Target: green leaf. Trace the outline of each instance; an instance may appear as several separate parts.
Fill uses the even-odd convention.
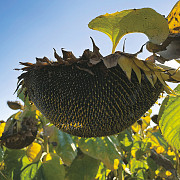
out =
[[[2,147],[0,147],[0,162],[4,161],[3,160],[3,157],[4,153]]]
[[[161,106],[158,118],[161,131],[165,139],[171,146],[177,150],[180,150],[180,118],[180,96],[167,96],[164,100]],[[178,85],[175,89],[176,93],[179,94],[180,94],[180,85]]]
[[[96,176],[95,179],[102,180],[106,179],[106,178],[111,171],[112,170],[107,169],[102,162],[101,162],[99,166],[99,168]]]
[[[125,130],[120,133],[119,133],[118,137],[117,137],[120,143],[121,148],[126,151],[130,151],[133,143],[133,141],[132,134],[128,131],[130,130],[125,129],[127,130]]]
[[[146,176],[145,178],[146,171],[149,167],[146,160],[137,160],[134,158],[132,158],[130,162],[131,170],[131,172],[135,174],[135,177],[137,177],[137,179],[143,179],[141,180],[146,179],[148,178]]]
[[[26,151],[26,154],[30,162],[35,162],[39,161],[42,154],[42,146],[39,144],[35,142],[31,143],[28,147]]]
[[[23,90],[22,93],[20,88],[17,92],[18,96],[18,98],[22,100],[27,107],[30,108],[30,105],[29,99],[28,95],[25,99],[24,92]]]
[[[99,167],[100,161],[82,153],[83,152],[80,152],[71,165],[68,169],[67,173],[66,174],[66,180],[88,180],[95,179]]]
[[[37,119],[39,119],[41,123],[39,124],[39,128],[47,127],[46,126],[48,123],[48,126],[52,126],[52,124],[50,124],[49,120],[46,118],[45,117],[40,111],[36,110],[36,112],[37,116],[35,116],[39,118]]]
[[[150,170],[156,171],[157,167],[158,168],[156,163],[152,158],[148,157],[147,160],[148,166],[152,169]]]
[[[142,141],[135,141],[134,140],[133,145],[131,149],[131,152],[132,156],[136,158],[137,160],[141,159],[144,154],[145,154],[146,150],[146,143]]]
[[[118,149],[119,146],[120,148],[120,145],[116,137],[114,136],[106,136],[108,137],[88,138],[81,138],[78,143],[78,147],[82,150],[82,152],[96,159],[98,159],[102,161],[108,169],[114,170],[114,160],[116,159],[121,160],[121,154]]]
[[[43,175],[41,171],[41,164],[43,164],[39,161],[35,163],[30,163],[30,161],[29,161],[27,156],[24,156],[22,159],[22,164],[20,178],[16,177],[16,179],[27,180],[41,180],[43,179]]]
[[[17,180],[15,179],[28,180],[33,180],[37,179],[39,180],[43,179],[39,177],[41,177],[41,172],[40,174],[39,170],[41,163],[39,162],[31,164],[31,163],[28,159],[26,155],[25,156],[26,152],[23,150],[16,150],[6,149],[4,157],[4,160],[6,168],[6,172],[10,175],[11,179]]]
[[[146,160],[137,160],[134,158],[132,158],[130,162],[131,166],[131,172],[137,172],[137,170],[142,169],[148,169],[149,167]]]
[[[125,35],[129,33],[137,32],[146,34],[151,42],[155,44],[160,44],[168,37],[169,31],[168,24],[165,18],[154,10],[150,8],[144,8],[140,9],[135,9],[125,10],[123,11],[110,14],[107,13],[107,14],[99,16],[92,20],[88,25],[91,29],[100,31],[108,35],[112,41],[113,45],[112,51],[114,54],[115,50],[115,49],[121,38]]]
[[[21,163],[21,159],[25,154],[26,152],[23,150],[16,150],[6,149],[4,156],[4,160],[7,172],[12,175],[14,174],[18,174],[20,173]]]
[[[55,127],[54,130],[53,135],[50,139],[50,142],[56,142],[57,144],[57,146],[55,148],[56,153],[60,156],[65,164],[69,166],[75,158],[77,154],[77,149],[75,144],[70,135],[61,131]]]
[[[51,159],[47,161],[42,164],[42,170],[44,178],[44,180],[56,180],[56,179],[60,180],[64,180],[65,174],[65,172],[64,165],[60,164],[60,157],[56,154],[50,153],[51,157]]]
[[[21,166],[21,170],[25,169],[27,165],[31,164],[31,163],[28,158],[26,154],[25,156],[22,157],[21,162],[22,163]]]
[[[146,169],[141,169],[139,170],[138,170],[136,175],[137,179],[141,180],[139,179],[143,180],[148,178],[147,177]]]
[[[161,146],[166,150],[168,150],[168,144],[167,143],[160,132],[160,130],[156,130],[155,132],[151,131],[147,133],[147,138],[151,138],[150,139],[149,143],[150,141],[152,144],[152,146]]]

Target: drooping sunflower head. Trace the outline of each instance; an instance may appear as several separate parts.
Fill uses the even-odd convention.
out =
[[[154,63],[137,59],[135,55],[119,52],[103,57],[99,52],[99,48],[95,45],[93,40],[93,53],[89,50],[85,50],[83,54],[80,58],[76,58],[72,53],[62,50],[63,58],[60,57],[54,49],[54,54],[57,61],[51,61],[45,57],[41,59],[37,58],[36,64],[28,63],[20,63],[25,66],[21,70],[26,71],[19,76],[19,82],[18,89],[22,84],[22,88],[31,100],[47,119],[60,129],[70,134],[83,137],[95,137],[111,135],[118,133],[130,126],[144,114],[156,101],[163,90],[170,94],[175,94],[175,92],[168,87],[165,81],[171,81],[176,82],[180,81],[180,72],[166,67],[158,66]]]

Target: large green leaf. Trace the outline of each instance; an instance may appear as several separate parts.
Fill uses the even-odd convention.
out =
[[[19,176],[20,172],[20,169],[22,165],[21,160],[23,156],[24,156],[26,152],[23,150],[12,150],[7,148],[4,155],[4,161],[6,168],[7,173],[9,173],[13,178],[13,176],[17,176],[17,173]]]
[[[79,148],[86,154],[96,159],[98,159],[102,161],[106,166],[108,168],[112,170],[114,170],[114,165],[115,159],[121,160],[121,156],[119,151],[118,148],[120,145],[116,137],[114,136],[107,136],[109,137],[89,138],[81,138],[78,143]]]
[[[99,16],[92,20],[89,24],[89,28],[100,31],[108,35],[112,41],[113,45],[112,53],[113,52],[114,53],[116,47],[120,40],[124,35],[129,33],[138,32],[146,34],[151,42],[155,44],[159,44],[163,42],[167,37],[169,33],[169,30],[167,22],[165,18],[154,10],[150,8],[143,8],[141,9],[135,9],[125,10],[123,11],[110,14],[107,13],[107,14]]]
[[[95,179],[99,167],[100,161],[82,153],[83,152],[80,152],[71,165],[68,169],[66,175],[66,180],[90,180]]]
[[[55,149],[56,153],[60,156],[65,164],[69,166],[75,158],[77,154],[77,149],[75,144],[73,140],[70,135],[61,131],[55,127],[54,128],[53,136],[51,137],[50,138],[50,142],[56,142],[57,144],[56,148]]]
[[[39,161],[35,163],[31,163],[28,159],[27,156],[24,156],[22,159],[22,163],[20,177],[16,176],[16,179],[27,180],[43,180],[43,175],[41,171],[41,164],[43,164]]]
[[[65,171],[64,166],[63,164],[60,164],[60,157],[56,154],[50,153],[51,158],[42,164],[42,170],[44,178],[44,180],[64,180],[65,175]]]
[[[176,150],[180,150],[180,96],[175,96],[177,97],[171,96],[167,96],[164,100],[161,106],[158,119],[159,121],[159,125],[162,133],[164,137],[170,145],[176,149]],[[179,95],[180,93],[180,85],[178,85],[175,90]]]

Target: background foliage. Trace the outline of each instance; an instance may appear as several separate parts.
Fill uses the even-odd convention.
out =
[[[152,110],[150,110],[133,125],[119,134],[111,136],[95,138],[83,138],[72,136],[57,129],[54,125],[50,124],[46,118],[37,110],[35,106],[30,103],[27,98],[25,99],[22,91],[18,96],[24,102],[24,106],[16,102],[8,104],[10,108],[20,110],[11,116],[7,121],[1,121],[0,128],[0,135],[10,127],[12,127],[10,139],[6,138],[6,143],[11,143],[15,148],[18,135],[22,126],[22,122],[24,118],[32,118],[38,125],[37,135],[33,143],[21,149],[11,149],[4,146],[0,147],[0,179],[12,179],[16,180],[20,179],[31,180],[31,179],[46,180],[52,179],[57,180],[86,180],[97,179],[101,180],[106,179],[177,179],[180,173],[179,153],[180,147],[180,126],[179,119],[180,97],[167,96],[161,106],[159,115],[152,115]],[[180,94],[180,84],[175,90],[177,94]],[[120,37],[114,43],[114,49]],[[151,125],[153,120],[154,126]],[[25,132],[29,130],[27,128]]]

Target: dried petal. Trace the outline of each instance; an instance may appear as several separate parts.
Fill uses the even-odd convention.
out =
[[[118,63],[122,69],[126,74],[129,80],[131,80],[132,66],[132,60],[129,58],[123,55],[119,57],[118,62]]]
[[[71,51],[66,51],[62,49],[64,48],[61,49],[63,54],[63,58],[66,62],[67,61],[72,64],[73,63],[78,62],[78,60],[73,54]]]
[[[99,51],[99,48],[96,46],[94,41],[92,37],[90,37],[92,41],[93,45],[93,52],[96,57],[101,58],[102,56]]]
[[[54,52],[54,56],[57,60],[59,64],[64,64],[64,63],[63,59],[59,56],[54,48],[53,47]]]

